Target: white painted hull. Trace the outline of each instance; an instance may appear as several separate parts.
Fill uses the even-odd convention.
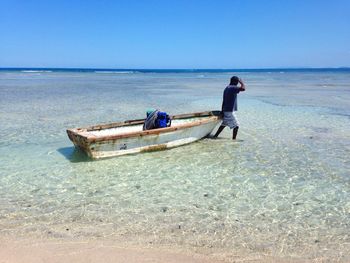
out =
[[[186,119],[182,120],[180,114],[178,119],[174,120],[171,127],[146,131],[142,131],[142,126],[139,121],[129,121],[138,124],[126,125],[119,125],[114,126],[110,125],[106,128],[107,125],[97,126],[90,128],[82,128],[67,130],[69,137],[76,146],[84,150],[91,158],[96,159],[105,158],[129,154],[167,149],[187,144],[201,139],[209,135],[221,122],[221,117],[212,115],[206,116],[194,117],[193,120],[186,115]]]
[[[150,135],[142,137],[135,137],[120,139],[112,143],[108,142],[98,142],[90,145],[91,153],[91,157],[95,159],[103,158],[107,157],[118,156],[128,154],[133,154],[141,152],[146,152],[158,150],[162,150],[180,146],[199,140],[205,137],[210,134],[213,130],[219,123],[219,121],[213,122],[189,128],[160,134],[156,135]]]

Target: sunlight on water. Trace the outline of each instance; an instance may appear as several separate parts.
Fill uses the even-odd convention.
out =
[[[325,73],[241,73],[248,85],[248,91],[239,95],[239,108],[238,115],[241,125],[237,142],[232,142],[230,130],[225,130],[219,139],[205,139],[189,145],[165,151],[126,156],[98,161],[90,161],[82,152],[73,148],[65,133],[65,129],[128,119],[143,118],[147,109],[153,107],[175,114],[220,109],[222,92],[230,73],[192,74],[111,74],[42,72],[38,75],[31,72],[0,73],[0,160],[2,165],[0,180],[0,230],[2,235],[17,236],[35,236],[53,238],[108,238],[142,244],[181,246],[221,252],[229,257],[238,254],[266,254],[280,256],[301,257],[305,259],[323,258],[331,260],[350,260],[350,187],[350,137],[349,74]],[[330,78],[333,85],[328,98],[322,86],[328,84]]]

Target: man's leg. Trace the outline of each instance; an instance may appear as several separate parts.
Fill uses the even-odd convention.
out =
[[[217,138],[220,133],[222,132],[225,127],[226,126],[221,125],[216,133],[213,138]]]
[[[236,139],[239,127],[238,126],[234,128],[233,131],[233,135],[232,139],[235,140]]]
[[[239,123],[237,118],[235,112],[232,113],[233,123],[233,134],[232,139],[234,140],[236,139],[239,127]]]

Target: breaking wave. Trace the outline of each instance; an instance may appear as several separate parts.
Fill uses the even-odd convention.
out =
[[[100,74],[129,74],[138,73],[135,71],[95,71],[95,73]]]
[[[20,72],[27,73],[49,73],[53,71],[49,70],[23,70]]]

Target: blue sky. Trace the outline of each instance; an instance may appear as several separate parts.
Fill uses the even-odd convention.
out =
[[[266,1],[260,0],[199,0],[128,0],[122,1],[56,0],[0,0],[0,67],[82,67],[105,68],[258,68],[285,67],[327,67],[350,66],[350,1],[346,0],[325,1],[321,0],[272,0]]]

